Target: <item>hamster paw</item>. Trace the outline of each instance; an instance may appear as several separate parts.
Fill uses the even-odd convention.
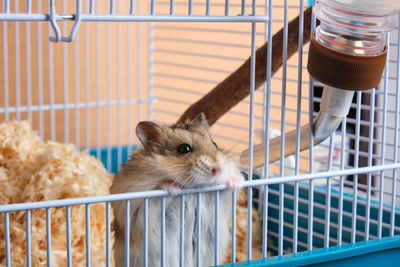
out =
[[[174,195],[176,195],[180,192],[182,188],[180,184],[173,181],[165,181],[161,183],[161,189],[165,190]]]
[[[237,190],[241,188],[243,184],[244,181],[243,176],[239,175],[234,175],[228,180],[226,185],[234,190]]]

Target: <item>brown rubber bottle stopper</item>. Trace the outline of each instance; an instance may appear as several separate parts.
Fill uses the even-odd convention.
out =
[[[387,45],[380,55],[368,56],[356,56],[332,50],[328,48],[316,41],[314,32],[311,41],[309,51],[307,68],[310,75],[315,79],[327,85],[337,88],[354,91],[371,89],[376,87],[380,82],[385,65],[387,53]]]

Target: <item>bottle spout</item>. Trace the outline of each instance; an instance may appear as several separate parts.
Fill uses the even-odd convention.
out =
[[[312,125],[313,144],[316,145],[322,142],[336,131],[342,120],[348,113],[350,109],[354,93],[354,91],[344,90],[328,86],[324,86],[319,113],[314,118]],[[292,155],[296,153],[296,148],[297,142],[300,142],[299,147],[301,152],[310,148],[310,128],[308,123],[300,127],[300,140],[297,140],[297,134],[296,129],[285,134],[285,142],[284,157]],[[253,164],[252,168],[258,168],[264,166],[265,160],[265,143],[261,143],[253,146]],[[281,143],[281,135],[270,140],[268,163],[274,162],[280,159]],[[247,149],[242,152],[240,156],[240,163],[244,168],[249,168],[249,150]]]

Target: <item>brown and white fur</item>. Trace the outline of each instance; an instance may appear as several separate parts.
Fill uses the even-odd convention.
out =
[[[233,160],[220,150],[212,140],[208,130],[208,126],[204,115],[200,114],[197,118],[184,124],[168,126],[160,126],[150,122],[140,122],[136,129],[136,134],[144,147],[134,152],[129,160],[115,177],[114,181],[110,189],[112,194],[164,189],[176,195],[182,188],[195,188],[214,185],[225,184],[234,189],[241,188],[243,177]],[[165,198],[165,266],[179,266],[180,216],[180,199],[174,196]],[[214,243],[215,235],[214,192],[201,194],[201,256],[202,266],[209,266],[214,264]],[[144,199],[131,200],[130,237],[130,266],[142,266],[144,259],[143,247],[144,217]],[[157,198],[150,198],[148,204],[148,266],[161,266],[161,201]],[[185,196],[184,237],[184,266],[195,266],[197,249],[196,230],[196,220],[197,196],[189,194]],[[227,251],[229,240],[229,219],[231,212],[231,193],[228,189],[220,192],[219,207],[219,259],[221,264]],[[123,266],[125,259],[124,231],[125,227],[125,201],[112,202],[115,217],[114,222],[115,236],[114,253],[117,266]]]

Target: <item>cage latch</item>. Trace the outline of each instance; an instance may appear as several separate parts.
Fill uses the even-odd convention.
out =
[[[50,23],[54,31],[55,35],[56,36],[51,36],[50,35],[49,40],[53,42],[69,42],[73,41],[73,40],[77,33],[81,22],[81,16],[82,12],[81,5],[81,0],[76,0],[75,6],[76,8],[76,12],[73,16],[75,22],[73,26],[69,36],[67,37],[61,36],[61,32],[56,20],[59,15],[56,12],[54,1],[55,0],[50,0],[49,17]]]

